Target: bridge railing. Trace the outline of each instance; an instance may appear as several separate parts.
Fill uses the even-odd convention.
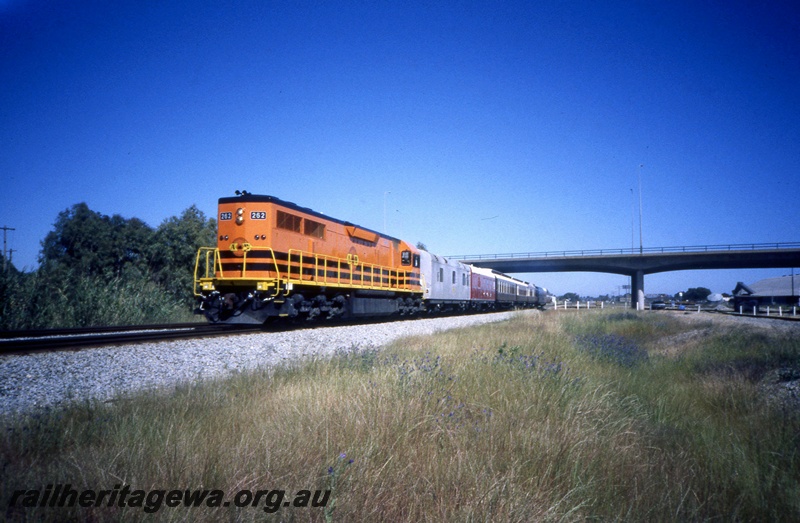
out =
[[[800,242],[785,242],[781,243],[762,243],[690,246],[659,247],[637,248],[603,249],[553,251],[518,253],[471,255],[459,255],[447,256],[447,258],[465,260],[479,260],[529,258],[573,257],[596,256],[680,253],[718,252],[733,251],[766,251],[786,249],[800,249]]]

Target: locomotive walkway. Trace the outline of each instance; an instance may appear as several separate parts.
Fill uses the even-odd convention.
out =
[[[558,251],[504,254],[462,255],[450,257],[467,263],[508,273],[565,272],[602,272],[631,276],[632,294],[637,297],[634,307],[644,309],[644,275],[669,271],[707,269],[770,268],[785,268],[800,267],[800,242],[786,243],[768,243],[621,249]]]

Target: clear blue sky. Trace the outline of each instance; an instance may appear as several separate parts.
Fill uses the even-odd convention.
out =
[[[391,2],[309,1],[173,2],[0,0],[0,224],[17,229],[8,235],[15,265],[34,269],[42,240],[60,212],[81,201],[102,214],[141,218],[153,226],[194,204],[213,217],[217,199],[240,189],[272,195],[372,228],[425,245],[444,255],[638,247],[638,175],[642,180],[644,247],[800,241],[800,7],[790,2],[649,2]],[[738,282],[788,273],[789,269],[764,271],[677,272],[645,277],[646,292],[674,292],[697,286],[728,293]],[[567,273],[522,275],[558,293],[613,294],[628,278],[603,274]]]

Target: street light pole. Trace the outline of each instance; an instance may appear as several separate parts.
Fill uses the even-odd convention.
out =
[[[631,254],[635,253],[634,252],[635,244],[635,201],[634,192],[633,188],[630,189],[631,195],[631,207],[632,211],[631,216]]]
[[[643,242],[642,219],[642,191],[641,170],[644,164],[640,164],[640,168],[638,172],[639,198],[639,221],[640,243],[640,254],[643,254]]]

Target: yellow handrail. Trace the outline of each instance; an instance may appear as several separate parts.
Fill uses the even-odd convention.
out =
[[[222,275],[222,267],[218,249],[209,247],[202,247],[197,251],[194,273],[194,281],[193,290],[195,297],[201,294],[197,289],[201,284],[201,280],[210,280],[215,277],[217,271]],[[204,271],[202,277],[198,274],[200,270]]]
[[[367,289],[390,290],[411,290],[410,272],[380,265],[361,262],[355,254],[346,259],[292,249],[288,251],[285,272],[281,273],[275,254],[272,248],[242,244],[241,249],[241,269],[235,271],[241,275],[224,274],[219,248],[201,247],[197,252],[194,275],[194,295],[200,295],[199,289],[203,283],[209,284],[219,279],[239,281],[266,280],[260,276],[248,274],[249,254],[254,251],[269,251],[272,264],[269,272],[275,274],[267,279],[282,282],[282,287],[288,291],[287,284],[314,284],[324,286],[358,287]],[[236,252],[239,246],[230,249]]]
[[[361,262],[354,256],[348,260],[336,257],[306,252],[293,249],[288,252],[288,281],[294,283],[311,283],[354,286],[371,289],[410,289],[409,275],[407,271],[397,271],[390,267]],[[329,276],[328,267],[335,267],[335,276]],[[310,269],[310,275],[308,270],[304,274],[304,269]]]

